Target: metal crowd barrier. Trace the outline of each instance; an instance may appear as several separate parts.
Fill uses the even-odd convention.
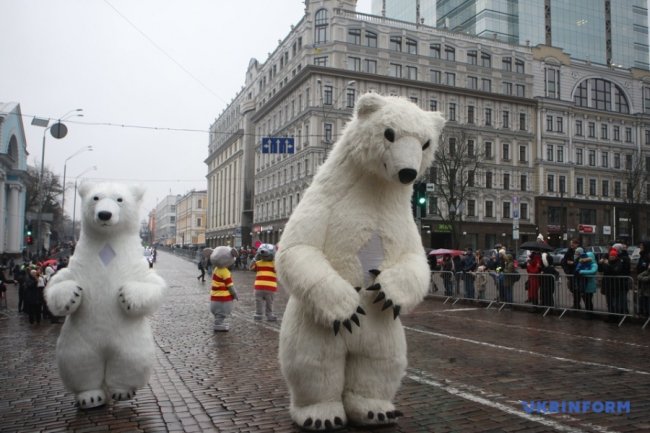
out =
[[[560,311],[559,319],[569,311],[606,315],[619,320],[618,326],[622,325],[627,317],[646,318],[643,329],[650,323],[648,297],[639,296],[636,281],[630,276],[606,276],[599,274],[589,277],[578,277],[564,274],[556,268],[560,274],[558,278],[550,274],[530,274],[523,272],[509,274],[492,271],[482,272],[468,272],[432,271],[429,295],[444,298],[444,303],[451,302],[456,303],[463,299],[486,304],[486,308],[498,306],[500,311],[508,306],[515,305],[538,309],[546,316],[551,310]],[[596,291],[590,294],[587,290],[587,278],[592,278]]]

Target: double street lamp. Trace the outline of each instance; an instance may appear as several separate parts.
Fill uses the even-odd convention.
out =
[[[76,211],[77,191],[77,187],[79,178],[90,171],[97,170],[97,166],[93,166],[88,168],[81,173],[75,177],[74,191],[73,210],[72,229],[72,233],[73,241],[77,242],[76,241],[76,234],[75,230],[76,220]]]
[[[62,202],[61,206],[62,212],[62,219],[65,220],[64,215],[65,217],[65,206],[64,208],[65,203],[66,183],[67,162],[74,157],[86,151],[93,151],[92,145],[88,145],[83,147],[67,158],[65,159],[64,166],[63,180],[62,189]],[[63,223],[63,230],[62,232],[65,239],[65,226]]]

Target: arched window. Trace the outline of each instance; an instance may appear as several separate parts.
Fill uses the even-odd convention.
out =
[[[328,16],[327,9],[321,9],[316,12],[315,17],[315,43],[318,44],[327,42]]]
[[[627,99],[622,89],[617,85],[607,80],[599,78],[592,78],[583,81],[577,86],[574,92],[574,103],[579,106],[591,108],[604,111],[611,111],[628,114],[630,111]]]

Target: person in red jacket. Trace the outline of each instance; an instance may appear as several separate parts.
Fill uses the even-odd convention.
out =
[[[530,256],[526,268],[529,275],[527,287],[528,293],[526,302],[537,306],[539,302],[539,285],[540,287],[539,275],[542,271],[543,265],[541,255],[539,252],[533,251]]]
[[[255,295],[256,311],[254,316],[254,320],[262,320],[264,313],[268,321],[276,321],[277,319],[273,312],[273,307],[274,295],[277,290],[277,279],[274,262],[275,248],[272,244],[261,244],[258,249],[254,259],[249,268],[256,271],[256,276],[254,285],[255,291]]]

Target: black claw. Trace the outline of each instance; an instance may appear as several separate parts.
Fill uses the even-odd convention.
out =
[[[129,305],[127,308],[127,310],[130,310],[131,306]]]
[[[384,413],[378,413],[377,417],[379,421],[383,421],[385,420],[385,416]]]
[[[86,401],[87,400],[83,399],[81,405],[84,406],[86,405]]]
[[[376,277],[377,276],[381,273],[381,271],[377,269],[372,269],[368,271],[368,272],[372,274]]]
[[[361,288],[362,287],[354,287],[354,289],[358,292],[360,292]]]
[[[83,291],[83,288],[79,287],[81,286],[76,286],[77,288],[78,289],[82,291]]]
[[[314,422],[314,426],[316,429],[320,429],[322,423],[320,419],[316,419],[315,424]]]
[[[402,411],[396,410],[395,409],[394,414],[396,418],[398,417],[402,417],[403,415]]]
[[[99,395],[97,398],[98,403],[99,402],[103,401],[102,400],[102,399]]]
[[[333,426],[331,421],[328,418],[326,421],[325,419],[324,425],[326,430],[331,430]]]
[[[401,306],[399,305],[394,305],[393,308],[394,319],[396,319],[399,315],[400,314]]]
[[[71,300],[72,305],[73,304],[77,302],[75,300]]]
[[[355,314],[353,314],[350,319],[351,320],[358,326],[360,327],[360,322],[358,316]]]
[[[378,283],[376,283],[365,289],[371,291],[376,291],[381,289],[381,285]]]
[[[386,415],[388,419],[394,419],[395,417],[394,413],[392,411],[388,411],[387,413],[386,411]]]
[[[68,311],[71,309],[69,308],[71,307],[67,306],[64,308]]]
[[[339,426],[343,425],[343,422],[341,418],[337,416],[334,419],[334,424]]]
[[[93,402],[94,404],[94,399],[92,396],[90,400],[92,404]]]
[[[374,303],[372,304],[377,303],[385,299],[386,297],[385,293],[382,291],[380,291],[373,302]]]
[[[333,323],[333,327],[335,336],[338,334],[340,327],[341,322],[339,320],[335,320]]]
[[[73,292],[73,293],[75,297],[79,297],[80,296],[77,292]]]
[[[311,417],[309,418],[308,418],[304,421],[303,426],[304,427],[308,427],[312,425],[313,421]]]
[[[368,411],[367,417],[372,420],[374,417],[374,412],[372,411]]]
[[[111,398],[115,400],[116,398],[116,394],[114,392],[111,397],[113,397]]]
[[[347,319],[343,321],[343,325],[351,334],[352,332],[352,325],[349,319]]]
[[[384,303],[382,307],[382,311],[383,311],[391,307],[393,304],[392,300],[388,299],[384,302]]]
[[[358,311],[356,312],[362,315],[366,315],[366,313],[364,309],[360,306],[358,306],[356,311]]]

